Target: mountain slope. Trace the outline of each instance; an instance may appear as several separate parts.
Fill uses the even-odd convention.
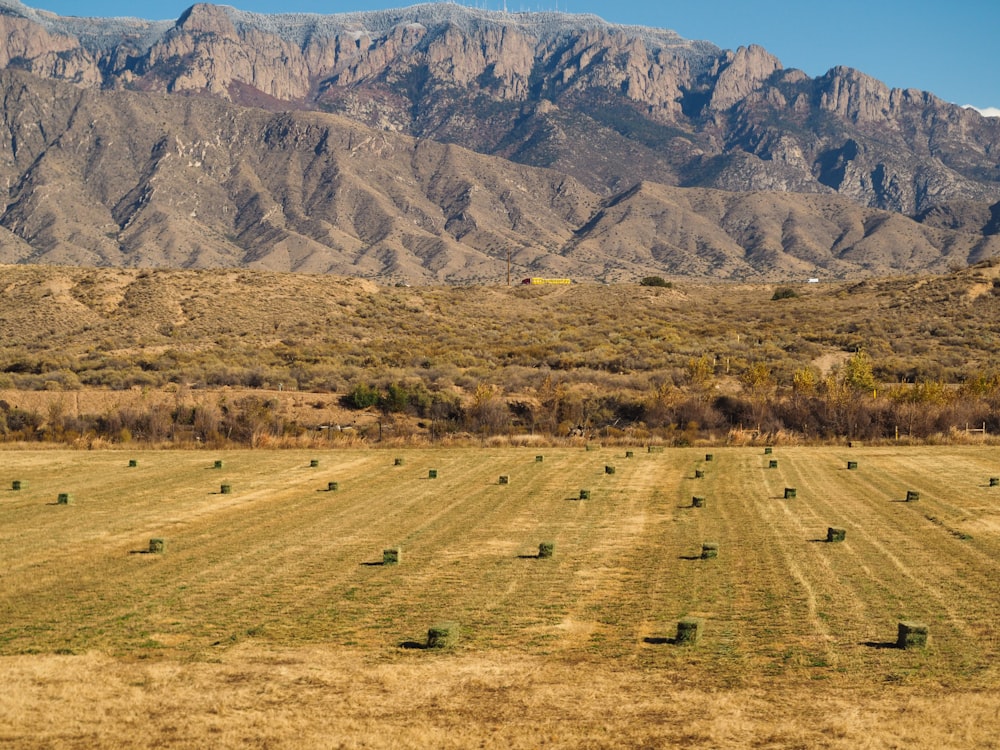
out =
[[[194,5],[175,22],[60,18],[9,0],[0,0],[0,84],[4,93],[0,170],[9,188],[0,229],[0,261],[122,266],[238,266],[352,274],[419,281],[476,281],[503,278],[509,252],[516,274],[555,273],[611,280],[659,272],[743,278],[813,275],[848,276],[941,269],[995,254],[1000,223],[1000,122],[944,103],[927,92],[893,90],[855,70],[836,68],[816,80],[789,69],[759,46],[727,51],[662,30],[616,26],[595,17],[553,13],[492,13],[443,2],[371,13],[258,15],[222,6]]]

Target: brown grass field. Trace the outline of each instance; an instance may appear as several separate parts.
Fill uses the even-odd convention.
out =
[[[988,483],[1000,470],[995,447],[827,447],[725,448],[648,451],[594,448],[464,448],[304,451],[141,451],[5,450],[0,457],[0,748],[222,747],[373,748],[995,748],[1000,746],[1000,491]],[[905,619],[929,625],[926,649],[896,649],[896,625]],[[424,649],[428,628],[444,620],[460,623],[461,638],[451,649]],[[703,635],[694,647],[673,644],[679,618],[703,617]],[[382,550],[399,545],[402,564],[382,565]],[[719,542],[718,558],[699,560],[703,541]],[[844,543],[825,542],[830,526],[847,529]],[[536,558],[542,540],[556,543],[552,559]],[[165,539],[164,554],[147,552],[153,536]],[[902,502],[908,489],[920,492],[919,502]],[[71,493],[71,504],[57,505],[58,493]],[[705,507],[691,508],[693,495],[705,497]]]

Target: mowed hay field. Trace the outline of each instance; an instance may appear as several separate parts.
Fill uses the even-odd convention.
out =
[[[738,448],[635,450],[593,448],[485,448],[307,451],[116,451],[10,450],[0,455],[0,746],[21,748],[182,747],[532,747],[1000,748],[1000,488],[988,485],[1000,472],[1000,453],[985,447]],[[900,621],[924,622],[930,634],[926,649],[895,648]],[[460,639],[447,649],[423,649],[430,626],[458,622]],[[676,645],[677,622],[684,617],[702,618],[701,640],[696,645]],[[382,565],[383,549],[400,548],[400,564]],[[847,530],[844,542],[826,542],[829,526]],[[700,559],[705,541],[720,545],[716,559]],[[553,557],[538,559],[540,542],[554,542]],[[162,554],[148,552],[153,537],[165,540]]]

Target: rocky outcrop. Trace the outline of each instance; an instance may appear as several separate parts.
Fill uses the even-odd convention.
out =
[[[723,111],[746,98],[753,92],[758,90],[777,71],[782,69],[781,62],[756,44],[748,47],[740,47],[735,53],[727,52],[718,60],[712,72],[717,75],[709,104],[710,109]]]
[[[39,24],[14,16],[0,14],[0,67],[11,67],[26,70],[43,77],[69,81],[87,86],[101,86],[102,78],[97,62],[91,52],[82,47],[77,38],[59,33],[51,33]]]
[[[946,104],[927,92],[893,89],[858,71],[838,66],[816,80],[789,69],[757,44],[726,52],[706,43],[686,41],[670,31],[612,25],[595,17],[555,13],[496,13],[440,2],[396,10],[323,16],[295,14],[265,16],[209,4],[194,4],[175,23],[61,18],[30,9],[15,0],[0,0],[1,64],[82,86],[204,95],[272,110],[317,109],[337,112],[374,127],[448,141],[529,164],[559,168],[599,191],[614,191],[637,179],[736,189],[836,190],[866,205],[920,214],[942,200],[1000,199],[1000,177],[981,168],[1000,148],[1000,123]],[[840,165],[848,142],[856,143],[859,156]]]

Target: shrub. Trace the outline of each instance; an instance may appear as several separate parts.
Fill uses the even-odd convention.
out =
[[[798,297],[797,291],[789,287],[778,287],[773,294],[771,301],[794,298]]]
[[[642,278],[639,282],[641,286],[668,288],[672,288],[672,283],[667,281],[659,276],[649,276]]]
[[[365,383],[358,383],[348,392],[344,398],[345,406],[357,409],[364,409],[374,406],[380,402],[380,394],[377,388]]]

